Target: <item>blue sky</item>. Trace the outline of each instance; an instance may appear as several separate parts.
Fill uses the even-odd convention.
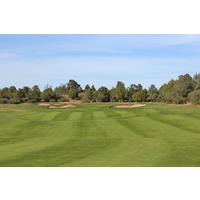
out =
[[[77,35],[62,34],[54,35],[17,35],[11,34],[6,35],[0,34],[0,88],[9,87],[13,85],[19,88],[26,86],[32,87],[34,85],[38,85],[42,91],[47,83],[54,87],[67,83],[70,79],[74,79],[84,88],[86,84],[95,85],[95,87],[105,86],[111,88],[116,86],[117,81],[122,81],[127,88],[131,84],[142,84],[144,88],[148,88],[151,84],[155,84],[157,88],[171,79],[177,79],[179,75],[188,73],[192,76],[196,73],[200,73],[200,35],[152,35],[144,34],[140,35],[134,34],[111,34],[91,35],[87,34]]]

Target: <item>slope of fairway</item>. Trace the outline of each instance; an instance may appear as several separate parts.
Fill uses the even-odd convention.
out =
[[[192,106],[176,106],[161,104],[152,104],[150,103],[145,106],[131,109],[124,108],[116,109],[110,104],[80,104],[73,108],[59,109],[49,109],[45,107],[28,104],[26,105],[8,105],[0,106],[0,166],[101,166],[200,166],[200,108]]]

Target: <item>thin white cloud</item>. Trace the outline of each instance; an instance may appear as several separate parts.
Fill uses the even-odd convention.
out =
[[[170,45],[175,47],[176,45],[193,43],[194,42],[200,42],[200,35],[182,35],[177,35],[48,35],[44,36],[36,35],[25,35],[23,38],[20,34],[18,39],[17,35],[15,40],[10,42],[10,37],[12,40],[12,36],[4,37],[0,49],[0,52],[5,51],[16,55],[20,55],[26,57],[38,57],[63,55],[64,56],[71,54],[84,54],[88,55],[93,54],[99,55],[103,53],[112,54],[131,53],[135,50],[136,51],[139,49],[146,50],[144,49],[156,48]],[[17,41],[20,39],[21,43]],[[6,43],[8,41],[9,45]]]
[[[0,64],[5,67],[1,69],[1,76],[0,87],[3,87],[11,85],[15,85],[19,87],[26,85],[32,86],[38,84],[42,90],[46,82],[55,87],[61,83],[65,83],[72,78],[76,80],[84,87],[84,84],[95,84],[98,88],[102,85],[111,88],[119,80],[124,82],[128,86],[132,83],[141,83],[144,87],[148,87],[151,84],[156,84],[158,88],[164,83],[169,81],[172,78],[177,78],[179,75],[187,73],[193,74],[198,73],[200,58],[190,59],[186,58],[180,59],[175,58],[167,59],[169,58],[149,57],[143,57],[137,58],[123,57],[89,56],[78,56],[74,57],[70,57],[66,58],[60,57],[44,59],[25,60],[23,59],[7,60]]]
[[[200,60],[200,52],[198,47],[200,39],[200,35],[80,35],[42,36],[33,36],[33,41],[30,36],[24,37],[20,34],[21,41],[17,40],[18,36],[12,41],[5,41],[6,36],[1,42],[0,53],[0,88],[12,85],[19,87],[26,85],[32,86],[37,83],[43,89],[44,85],[48,83],[53,86],[57,86],[61,83],[65,83],[71,78],[75,79],[82,84],[98,84],[97,87],[102,85],[112,88],[118,80],[123,81],[127,86],[132,83],[140,83],[147,87],[151,84],[155,83],[158,87],[165,82],[172,78],[176,78],[180,75],[186,73],[194,74],[198,73]],[[184,44],[180,49],[179,44]],[[169,46],[169,48],[161,48],[165,46]]]

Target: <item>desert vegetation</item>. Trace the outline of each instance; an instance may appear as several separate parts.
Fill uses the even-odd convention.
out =
[[[124,83],[120,81],[117,82],[115,87],[109,89],[105,86],[101,86],[97,90],[94,85],[90,86],[88,83],[83,89],[77,81],[70,79],[66,84],[62,84],[54,89],[48,83],[45,88],[42,92],[36,84],[31,89],[27,86],[18,89],[14,86],[7,87],[0,89],[0,104],[14,104],[27,103],[50,102],[67,102],[71,99],[72,100],[78,100],[84,103],[99,102],[163,102],[167,103],[180,104],[191,103],[195,105],[200,104],[200,74],[196,73],[192,78],[189,74],[181,75],[175,80],[173,79],[168,82],[169,83],[164,83],[158,90],[153,83],[149,88],[145,88],[140,84],[132,84],[126,88]]]

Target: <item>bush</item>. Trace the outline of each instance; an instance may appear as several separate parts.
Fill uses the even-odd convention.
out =
[[[72,99],[76,99],[78,96],[78,90],[77,89],[73,89],[68,92],[68,97]]]
[[[49,102],[56,102],[56,100],[54,99],[50,99]]]
[[[173,103],[178,104],[182,104],[186,103],[187,100],[185,100],[187,99],[180,96],[178,96],[173,99]]]
[[[19,99],[11,99],[7,101],[9,102],[7,103],[14,104],[20,104],[22,101]]]
[[[200,105],[200,90],[196,90],[190,93],[189,94],[188,96],[191,103],[195,105]]]
[[[8,104],[8,99],[4,98],[1,98],[0,100],[0,104]]]
[[[38,103],[36,101],[31,99],[32,100],[27,100],[24,102],[29,103]],[[23,101],[22,100],[22,102],[23,102]]]
[[[82,98],[81,101],[83,103],[91,103],[89,102],[91,101],[86,98]]]
[[[69,102],[69,100],[67,98],[63,97],[60,98],[56,101],[59,102]]]

